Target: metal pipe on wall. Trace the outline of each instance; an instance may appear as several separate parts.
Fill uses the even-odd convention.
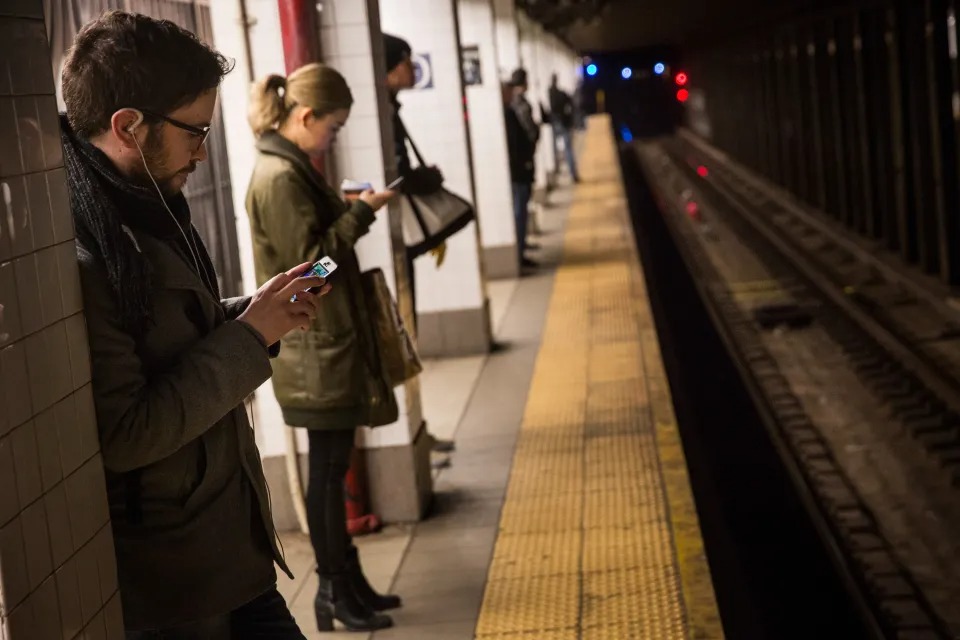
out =
[[[320,61],[321,50],[317,14],[320,5],[314,0],[278,0],[281,31],[285,64],[287,75],[308,63]]]
[[[286,75],[307,64],[322,61],[322,51],[318,18],[318,14],[323,5],[315,0],[278,0],[278,5]],[[314,158],[311,163],[318,172],[323,173],[326,163],[322,158]]]
[[[238,0],[238,4],[243,37],[244,52],[246,59],[246,65],[249,82],[253,83],[256,79],[252,51],[252,47],[250,37],[250,28],[254,23],[250,20],[246,4],[246,0]]]

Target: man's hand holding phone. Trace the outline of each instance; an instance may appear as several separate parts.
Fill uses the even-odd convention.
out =
[[[323,278],[316,276],[300,277],[300,275],[312,267],[313,263],[307,262],[276,276],[263,285],[253,296],[247,309],[238,317],[239,321],[245,322],[260,333],[268,346],[274,344],[291,331],[299,327],[305,330],[316,316],[321,302],[320,298],[332,288]]]

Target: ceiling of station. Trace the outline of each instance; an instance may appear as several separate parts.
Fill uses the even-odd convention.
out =
[[[535,19],[580,51],[594,52],[620,50],[662,45],[683,46],[769,21],[803,8],[826,3],[816,0],[527,0],[517,0],[517,4],[523,8]]]

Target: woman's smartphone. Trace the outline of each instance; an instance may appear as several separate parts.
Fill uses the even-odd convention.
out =
[[[299,277],[309,277],[314,276],[326,279],[337,269],[337,265],[332,258],[325,256],[316,262],[308,269],[302,273]],[[296,295],[291,297],[291,301],[296,301]],[[307,291],[313,291],[313,289],[307,289]]]
[[[394,190],[400,186],[404,182],[405,178],[404,176],[400,176],[390,184],[386,186],[386,190]]]

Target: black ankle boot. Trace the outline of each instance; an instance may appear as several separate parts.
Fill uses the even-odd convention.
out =
[[[392,627],[392,620],[389,616],[375,612],[360,601],[351,586],[347,574],[328,577],[320,576],[318,592],[315,601],[315,610],[318,628],[321,632],[334,630],[334,620],[340,621],[348,631],[373,631]]]
[[[348,549],[347,559],[348,563],[348,575],[352,589],[361,601],[374,611],[384,611],[400,607],[402,603],[399,596],[390,594],[384,595],[377,593],[369,583],[363,573],[359,560],[358,549],[352,545]]]

